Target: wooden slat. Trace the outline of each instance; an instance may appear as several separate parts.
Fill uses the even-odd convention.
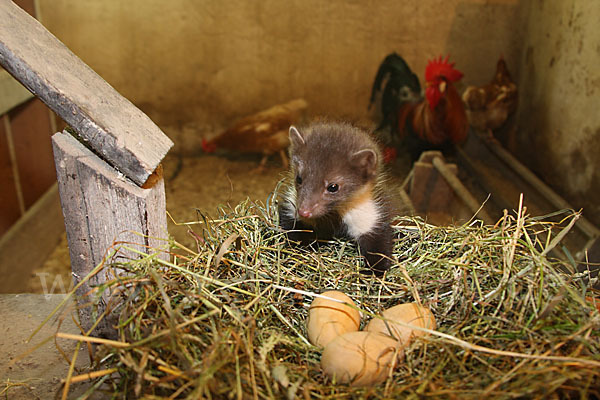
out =
[[[483,209],[483,206],[468,190],[456,176],[456,172],[451,170],[441,157],[435,157],[432,161],[433,165],[455,192],[474,214],[478,215],[486,224],[494,224],[494,219],[490,217],[486,210]]]
[[[554,206],[560,209],[570,209],[575,210],[575,208],[551,188],[511,154],[503,148],[501,144],[489,133],[486,137],[477,136],[493,153],[527,182]],[[577,222],[576,226],[590,238],[600,237],[600,230],[585,217],[581,216]]]
[[[70,252],[71,263],[75,284],[86,277],[101,261],[116,241],[136,243],[128,245],[144,252],[149,252],[147,246],[154,248],[164,247],[166,243],[158,239],[167,237],[164,182],[161,176],[151,189],[143,189],[127,180],[68,133],[56,133],[52,138],[60,194]],[[103,269],[78,290],[80,305],[90,300],[83,297],[92,287],[107,280]],[[93,321],[91,308],[80,309],[80,319],[85,329],[91,328]],[[100,336],[111,337],[113,332],[109,322],[99,326],[95,333]],[[118,257],[137,258],[137,254],[127,251],[120,251]],[[109,299],[104,297],[104,303],[99,304],[101,309]],[[143,238],[134,231],[146,236]],[[169,257],[163,253],[164,259]]]
[[[415,163],[411,172],[412,178],[410,181],[410,198],[416,212],[425,214],[436,213],[448,213],[450,206],[454,199],[454,193],[452,189],[444,179],[435,169],[431,163],[433,158],[442,156],[441,152],[437,151],[426,151],[421,154],[419,160]],[[453,167],[453,174],[457,172],[455,164]]]
[[[416,213],[425,214],[433,212],[440,212],[447,213],[451,204],[454,199],[454,192],[440,175],[435,170],[430,162],[416,161],[413,167],[413,177],[410,188],[410,199]]]
[[[41,266],[60,241],[60,237],[64,230],[64,226],[56,183],[0,238],[0,265],[4,267],[2,278],[0,282],[0,293],[20,293],[26,291],[32,272]]]
[[[123,97],[31,16],[10,1],[0,0],[0,63],[18,80],[67,122],[97,154],[137,184],[142,185],[159,164],[173,144],[149,118],[129,101]]]

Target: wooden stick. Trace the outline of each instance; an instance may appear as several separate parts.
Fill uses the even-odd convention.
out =
[[[460,181],[447,167],[443,160],[439,157],[436,157],[431,160],[433,165],[438,171],[450,186],[469,208],[474,213],[479,215],[486,224],[493,224],[494,222],[487,212],[483,209],[481,205]]]
[[[77,383],[82,382],[88,380],[90,380],[117,372],[118,372],[118,368],[113,368],[109,369],[87,373],[82,374],[74,376],[70,379],[70,383]],[[62,382],[67,382],[63,378]]]
[[[405,189],[413,177],[414,173],[414,164],[413,166],[405,178],[401,186],[400,185],[401,189]]]
[[[499,144],[491,134],[483,139],[481,135],[477,135],[486,146],[504,162],[543,196],[554,206],[560,209],[573,209],[575,208],[559,195],[533,173]],[[581,217],[576,226],[589,237],[596,237],[600,236],[600,230],[584,217]]]
[[[81,341],[90,343],[103,344],[118,348],[123,348],[131,346],[129,343],[96,337],[79,335],[77,334],[72,334],[60,332],[55,334],[57,338]]]
[[[416,213],[414,206],[410,197],[403,188],[399,188],[399,196],[405,206],[407,210],[411,215],[415,215]]]
[[[468,156],[466,152],[460,148],[461,147],[456,146],[456,150],[460,160],[464,165],[467,169],[470,174],[474,175],[478,184],[480,184],[484,191],[492,195],[491,199],[494,203],[502,209],[510,210],[515,207],[499,192],[494,190],[494,188],[487,182],[482,173],[481,174],[472,159]]]

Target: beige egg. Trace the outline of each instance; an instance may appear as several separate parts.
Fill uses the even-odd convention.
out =
[[[325,346],[339,335],[349,332],[358,331],[360,324],[360,313],[354,308],[342,303],[332,300],[317,297],[312,303],[309,311],[307,327],[309,340],[313,344],[317,346]],[[322,295],[345,302],[345,303],[355,305],[351,298],[339,291],[325,291]]]
[[[397,321],[416,326],[434,330],[436,327],[436,322],[434,317],[430,310],[415,303],[408,303],[394,306],[384,311],[381,315],[388,321],[375,317],[367,324],[365,330],[371,332],[378,332],[389,335],[398,340],[405,345],[413,338],[420,336],[426,335],[426,332],[410,328],[395,322]]]
[[[346,333],[336,338],[326,346],[322,354],[321,365],[323,372],[337,383],[348,383],[352,386],[365,386],[379,383],[385,380],[396,363],[395,357],[401,356],[403,352],[400,342],[386,335],[376,332],[357,331]]]

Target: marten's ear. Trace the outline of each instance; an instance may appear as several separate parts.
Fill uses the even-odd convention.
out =
[[[360,168],[365,171],[367,175],[371,176],[376,174],[377,168],[377,154],[374,150],[370,149],[363,149],[353,154],[350,159],[352,164]]]
[[[297,147],[302,146],[306,143],[304,139],[296,127],[292,125],[289,129],[289,135],[290,141],[293,147]]]

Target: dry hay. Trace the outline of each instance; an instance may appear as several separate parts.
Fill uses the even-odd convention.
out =
[[[418,398],[425,397],[467,399],[528,397],[592,398],[600,396],[600,317],[585,274],[573,273],[574,264],[549,257],[576,220],[578,215],[563,211],[560,223],[526,216],[522,207],[515,215],[506,214],[495,226],[481,226],[476,222],[456,227],[433,227],[416,218],[399,218],[395,255],[400,261],[381,279],[363,275],[355,246],[342,240],[321,245],[317,251],[292,246],[278,229],[274,203],[262,205],[244,201],[234,209],[222,210],[218,219],[210,220],[200,215],[199,222],[190,226],[198,244],[194,251],[171,241],[173,263],[160,261],[155,254],[130,262],[118,261],[119,247],[128,248],[128,244],[117,244],[110,266],[127,271],[97,290],[112,290],[121,301],[115,311],[120,318],[117,341],[103,341],[95,353],[95,389],[108,391],[117,397],[174,398],[304,398],[333,399],[356,398]],[[367,317],[396,304],[417,301],[431,308],[437,320],[439,333],[412,342],[401,362],[385,383],[374,387],[352,388],[329,381],[320,371],[320,350],[306,341],[305,321],[312,294],[333,288],[347,293]],[[71,371],[69,382],[77,380],[78,371]],[[90,337],[78,337],[85,342],[97,341]]]

